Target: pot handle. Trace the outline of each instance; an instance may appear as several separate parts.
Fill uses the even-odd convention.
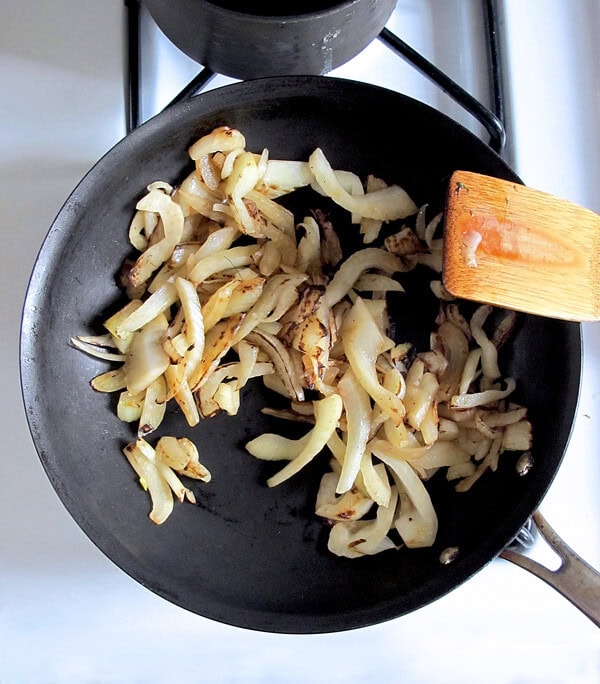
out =
[[[600,574],[580,557],[564,542],[537,510],[532,517],[535,526],[551,548],[555,551],[562,561],[561,566],[556,570],[551,570],[534,560],[508,547],[501,552],[501,557],[527,570],[551,586],[577,607],[595,624],[600,627]]]

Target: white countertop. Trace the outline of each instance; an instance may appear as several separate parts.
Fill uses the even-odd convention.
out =
[[[525,572],[499,559],[445,598],[410,615],[385,624],[348,633],[301,637],[255,633],[217,624],[180,609],[144,589],[106,559],[72,521],[45,476],[28,433],[20,396],[18,369],[18,329],[23,296],[37,250],[56,212],[86,170],[124,134],[124,10],[122,0],[0,0],[0,196],[3,267],[0,272],[3,329],[0,363],[3,448],[0,459],[0,683],[45,682],[49,683],[194,681],[223,682],[364,682],[380,680],[411,682],[505,682],[590,684],[600,681],[600,632],[564,599]],[[577,172],[582,154],[600,168],[599,132],[600,76],[598,69],[583,73],[554,55],[553,45],[567,39],[576,51],[596,49],[600,22],[596,1],[521,2],[507,1],[515,93],[531,99],[530,116],[549,120],[551,135],[516,132],[518,170],[527,183],[567,196],[600,212],[599,188]],[[541,508],[562,536],[591,563],[600,568],[600,411],[599,327],[585,326],[586,367],[580,408],[571,445],[557,479]],[[534,38],[547,79],[532,80],[518,58]],[[556,103],[576,97],[582,105],[582,116],[573,123]],[[549,17],[542,31],[539,16]],[[528,160],[544,159],[538,166]]]

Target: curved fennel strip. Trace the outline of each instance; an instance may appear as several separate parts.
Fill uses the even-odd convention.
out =
[[[371,407],[368,394],[358,381],[351,368],[338,383],[337,388],[342,400],[346,418],[347,441],[343,459],[342,468],[336,490],[339,495],[351,489],[361,468],[361,464],[369,437],[371,417]]]
[[[310,432],[310,437],[304,445],[298,455],[276,474],[267,480],[268,486],[273,487],[285,481],[298,472],[323,450],[336,428],[342,412],[342,400],[336,393],[319,401],[314,402],[315,418],[315,426]]]
[[[410,548],[426,547],[432,545],[437,534],[438,524],[437,516],[429,495],[423,483],[409,463],[396,454],[394,448],[388,444],[377,441],[371,445],[372,452],[391,469],[400,493],[401,504],[400,513],[396,519],[394,524],[405,544]]]
[[[359,216],[387,221],[404,218],[417,212],[418,208],[406,192],[400,186],[391,186],[365,195],[353,196],[343,188],[322,150],[318,148],[309,157],[309,167],[322,191],[345,209]]]
[[[377,376],[376,365],[377,357],[386,349],[386,342],[361,298],[357,298],[356,302],[346,316],[342,330],[342,336],[344,351],[351,367],[358,381],[374,401],[395,424],[401,423],[406,412],[404,405],[397,395],[382,386]]]
[[[387,535],[392,526],[398,498],[398,493],[396,487],[392,487],[389,505],[385,507],[378,507],[375,519],[367,520],[362,519],[348,522],[343,521],[334,525],[329,536],[328,549],[334,554],[351,558],[359,558],[367,555],[371,555],[395,548],[395,544]]]
[[[183,233],[184,219],[183,213],[179,205],[172,201],[171,197],[158,189],[153,189],[137,203],[137,210],[156,213],[160,216],[164,233],[164,237],[144,251],[131,269],[129,276],[133,285],[139,285],[147,281],[154,271],[168,259],[176,246],[180,241]]]

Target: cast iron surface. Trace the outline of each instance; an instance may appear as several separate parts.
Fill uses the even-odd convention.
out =
[[[297,3],[280,10],[286,3],[255,3],[248,13],[239,10],[243,3],[218,2],[214,3],[197,0],[144,0],[158,26],[175,45],[190,57],[215,72],[242,79],[281,75],[304,74],[323,74],[346,62],[364,49],[381,31],[394,9],[396,0],[345,0],[341,2],[321,2]],[[303,5],[302,13],[297,9]]]
[[[120,450],[134,432],[115,417],[115,397],[94,393],[87,381],[110,366],[70,347],[69,337],[101,330],[100,322],[122,302],[115,277],[124,258],[131,253],[126,228],[146,185],[159,178],[176,184],[190,168],[185,149],[198,137],[221,124],[239,127],[246,135],[248,148],[257,152],[268,146],[272,158],[305,159],[316,146],[322,147],[335,167],[376,174],[406,187],[417,203],[441,204],[449,174],[457,167],[517,179],[503,161],[478,139],[433,109],[401,95],[363,84],[318,77],[288,77],[241,83],[201,95],[162,113],[125,138],[94,167],[68,199],[49,232],[37,260],[25,303],[21,343],[21,371],[25,405],[32,435],[42,463],[59,496],[82,529],[109,558],[146,587],[178,605],[215,620],[254,629],[295,633],[335,631],[359,627],[397,617],[435,600],[462,583],[500,552],[539,504],[560,463],[570,433],[578,396],[581,353],[579,325],[523,316],[516,336],[501,354],[505,372],[518,378],[518,399],[528,405],[534,426],[534,467],[527,477],[517,477],[513,455],[505,455],[498,473],[486,475],[468,494],[456,494],[441,476],[429,483],[440,521],[439,537],[432,549],[390,552],[358,560],[333,558],[326,550],[327,528],[313,514],[315,495],[327,458],[322,456],[296,477],[273,490],[264,481],[280,465],[257,462],[242,449],[244,442],[266,430],[299,434],[303,428],[264,416],[258,409],[272,400],[256,382],[246,389],[238,417],[219,416],[189,430],[179,412],[172,410],[158,433],[191,437],[213,475],[212,483],[192,483],[199,505],[179,504],[165,524],[157,527],[148,520],[149,501]],[[426,346],[430,324],[423,312],[430,304],[425,279],[413,276],[405,279],[409,293],[392,301],[397,336]],[[451,565],[441,565],[438,559],[442,549],[457,545],[461,553]]]

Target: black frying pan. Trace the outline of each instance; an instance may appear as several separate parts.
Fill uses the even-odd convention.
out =
[[[126,233],[136,202],[149,182],[159,179],[177,183],[190,165],[185,151],[191,142],[217,125],[228,124],[244,131],[249,149],[259,151],[267,145],[272,158],[305,159],[316,146],[322,147],[335,167],[375,174],[404,186],[418,203],[441,204],[449,174],[457,167],[518,180],[508,166],[480,140],[436,111],[409,98],[368,85],[319,77],[288,77],[241,83],[198,96],[159,115],[125,138],[96,165],[68,199],[47,236],[36,263],[25,302],[21,343],[22,386],[29,424],[42,464],[62,501],[80,526],[108,557],[146,587],[174,603],[211,619],[258,630],[301,633],[343,630],[381,622],[419,608],[455,588],[499,554],[538,506],[559,467],[569,436],[577,403],[581,360],[581,330],[576,324],[525,316],[501,360],[506,373],[518,378],[518,400],[528,406],[534,427],[534,467],[526,477],[517,476],[514,458],[507,454],[496,474],[486,474],[469,493],[457,494],[443,477],[430,480],[430,491],[441,522],[437,541],[431,549],[397,551],[357,560],[340,559],[326,552],[327,529],[313,514],[316,489],[326,460],[318,460],[296,477],[273,490],[264,484],[276,465],[257,462],[242,449],[246,441],[264,431],[282,431],[290,426],[258,412],[269,400],[256,384],[247,389],[238,417],[215,417],[190,430],[177,410],[170,412],[159,433],[192,437],[214,477],[210,484],[193,485],[199,505],[178,505],[166,524],[157,527],[148,520],[149,501],[120,450],[133,436],[132,429],[115,418],[114,398],[93,392],[87,381],[108,367],[69,346],[69,337],[99,329],[99,322],[118,307],[121,294],[115,280],[120,264],[130,251]],[[427,305],[416,287],[408,306],[397,301],[394,308],[399,337],[427,338],[429,330],[417,313]],[[459,547],[458,557],[449,565],[440,564],[440,553],[448,547]]]

